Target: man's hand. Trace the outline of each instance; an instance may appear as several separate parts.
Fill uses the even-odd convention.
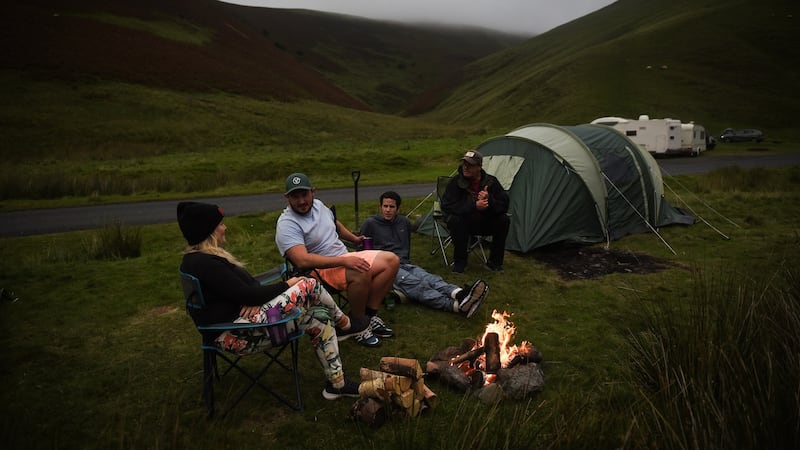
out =
[[[489,205],[489,201],[488,186],[486,186],[483,190],[479,191],[478,194],[476,204],[476,208],[480,211],[487,209]]]
[[[369,271],[371,267],[370,263],[361,257],[348,255],[344,255],[340,257],[344,262],[343,266],[361,273]]]

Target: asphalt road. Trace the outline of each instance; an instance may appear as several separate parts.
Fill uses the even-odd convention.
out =
[[[175,222],[177,200],[130,203],[0,212],[0,237],[14,237],[98,228],[109,224],[140,225]],[[657,159],[664,176],[705,173],[720,167],[736,166],[746,168],[800,165],[800,153],[778,155],[706,156],[695,158],[686,157]],[[286,206],[286,200],[280,192],[255,195],[193,199],[193,200],[219,204],[229,216],[280,210]],[[359,201],[374,199],[376,203],[381,193],[389,189],[397,191],[403,198],[423,197],[433,192],[434,182],[422,184],[386,186],[358,186]],[[318,190],[317,197],[328,204],[351,203],[355,200],[354,187]],[[365,212],[364,218],[372,212]]]

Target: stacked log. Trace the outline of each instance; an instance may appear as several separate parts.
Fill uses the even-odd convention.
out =
[[[361,382],[359,388],[359,393],[362,398],[354,404],[351,414],[358,419],[374,426],[380,426],[388,416],[398,414],[410,417],[415,417],[421,414],[426,409],[435,407],[438,403],[438,398],[435,393],[426,386],[423,377],[424,373],[419,363],[416,359],[396,357],[383,357],[380,361],[379,371],[366,368],[360,370]]]

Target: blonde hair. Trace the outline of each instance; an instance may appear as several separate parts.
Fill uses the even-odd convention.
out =
[[[184,253],[198,252],[217,256],[225,259],[229,262],[239,267],[244,268],[245,264],[237,259],[230,253],[220,246],[215,236],[212,234],[203,241],[195,245],[190,246],[185,249]]]

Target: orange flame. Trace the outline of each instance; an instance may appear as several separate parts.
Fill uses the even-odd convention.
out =
[[[511,314],[505,311],[501,313],[493,309],[492,316],[495,322],[487,324],[483,334],[479,339],[478,346],[483,346],[486,335],[490,333],[497,333],[500,349],[500,358],[502,367],[507,367],[510,360],[514,353],[517,349],[517,345],[510,345],[514,337],[516,330],[514,323],[510,321]]]

